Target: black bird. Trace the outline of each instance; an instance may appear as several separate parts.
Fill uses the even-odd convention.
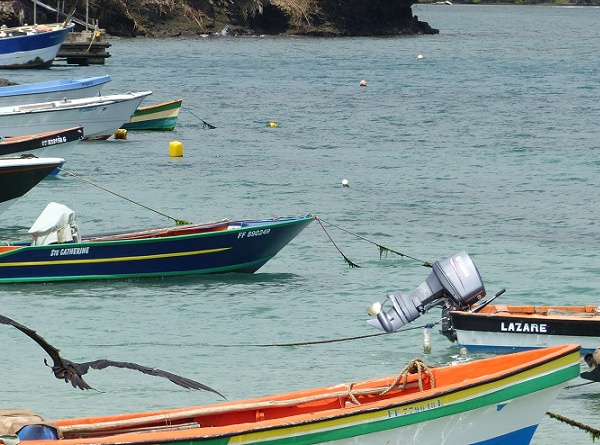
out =
[[[51,345],[35,331],[7,317],[0,314],[0,323],[13,326],[28,336],[41,346],[46,351],[53,361],[51,368],[56,378],[61,379],[68,383],[71,383],[74,388],[87,389],[94,389],[81,377],[86,374],[90,368],[95,369],[103,369],[111,366],[114,367],[136,370],[148,375],[166,378],[177,385],[187,389],[204,390],[212,392],[224,398],[223,395],[214,389],[193,380],[155,368],[143,366],[135,363],[114,361],[103,359],[88,362],[76,363],[61,357],[59,350]],[[44,360],[47,366],[50,366],[45,358]]]

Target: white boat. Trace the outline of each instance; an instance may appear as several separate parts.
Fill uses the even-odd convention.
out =
[[[13,27],[9,28],[5,27],[0,28],[0,68],[38,68],[49,67],[55,58],[64,40],[69,32],[74,28],[73,24],[56,23],[49,24]]]
[[[77,99],[70,99],[17,106],[10,106],[0,107],[0,135],[6,136],[20,136],[58,130],[80,125],[84,127],[84,139],[106,139],[115,133],[133,114],[144,98],[150,95],[152,91],[132,92],[115,95],[99,96]]]
[[[95,96],[100,95],[101,90],[104,85],[112,79],[109,75],[70,79],[61,79],[34,83],[11,85],[0,87],[0,106],[10,106],[46,102]]]

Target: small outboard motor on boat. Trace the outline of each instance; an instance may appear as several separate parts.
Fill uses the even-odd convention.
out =
[[[392,303],[392,308],[384,312],[380,303],[375,303],[368,308],[368,313],[376,318],[367,321],[370,325],[388,332],[393,332],[410,323],[433,307],[440,306],[446,309],[466,309],[486,295],[485,289],[479,273],[476,267],[469,256],[464,250],[450,257],[434,263],[432,272],[423,283],[410,293],[398,292],[388,294],[388,298]]]
[[[60,243],[79,242],[80,238],[79,231],[75,219],[75,212],[66,206],[55,202],[50,202],[37,219],[29,230],[29,232],[32,236],[32,246]]]

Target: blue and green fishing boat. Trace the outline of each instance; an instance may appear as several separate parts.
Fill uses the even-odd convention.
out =
[[[236,272],[254,273],[272,258],[303,230],[315,218],[311,215],[251,220],[225,220],[203,224],[184,224],[171,227],[106,234],[84,237],[80,236],[73,211],[67,207],[56,203],[50,203],[30,229],[31,241],[0,244],[0,283],[39,282],[159,277]]]

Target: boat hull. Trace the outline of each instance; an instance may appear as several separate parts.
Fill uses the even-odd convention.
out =
[[[7,136],[19,136],[64,129],[77,125],[84,126],[84,139],[106,139],[114,134],[124,122],[128,120],[145,97],[151,94],[151,92],[143,92],[139,93],[128,93],[120,95],[103,96],[54,102],[46,102],[38,104],[30,104],[14,108],[10,107],[0,107],[0,134]]]
[[[596,306],[576,307],[571,308],[582,308],[581,312],[569,311],[567,306],[559,308],[565,310],[555,310],[555,315],[544,315],[553,313],[547,307],[537,308],[531,306],[527,307],[505,306],[509,312],[484,312],[473,313],[460,311],[451,312],[451,324],[456,333],[458,345],[472,352],[507,352],[552,346],[568,343],[575,343],[580,344],[582,353],[593,352],[600,344],[600,308]],[[486,309],[490,311],[495,311],[496,305]]]
[[[39,158],[42,157],[57,157],[66,158],[77,144],[83,138],[83,127],[79,126],[58,131],[43,133],[28,136],[3,138],[0,142],[0,156],[11,156],[25,154],[32,154]]]
[[[182,103],[182,99],[174,101],[167,102],[160,104],[138,108],[128,122],[120,127],[127,130],[150,131],[170,131],[174,130]]]
[[[0,87],[0,106],[13,106],[62,100],[96,96],[100,94],[102,87],[111,80],[109,75],[102,76],[76,79],[65,79],[28,84],[12,85]]]
[[[273,257],[313,220],[312,216],[295,218],[285,218],[244,223],[239,227],[227,230],[151,238],[102,241],[100,237],[92,241],[42,246],[27,246],[0,254],[0,283],[61,281],[136,278],[239,272],[253,273]]]
[[[13,37],[5,37],[0,39],[0,68],[6,69],[27,68],[45,68],[51,65],[68,33],[74,28],[74,24],[65,28],[53,26],[51,31],[33,34],[30,34],[19,29],[14,29],[21,34]]]
[[[100,445],[170,444],[185,443],[189,445],[256,444],[291,444],[382,445],[386,444],[419,445],[424,443],[461,445],[474,444],[529,444],[538,425],[562,388],[572,379],[579,375],[579,348],[576,344],[496,357],[468,363],[463,363],[430,369],[431,373],[411,374],[400,383],[395,376],[234,402],[180,409],[92,418],[59,420],[54,422],[64,438],[52,441],[36,442],[41,445],[61,442],[67,445],[95,444]]]
[[[6,159],[0,159],[0,214],[4,211],[18,199],[27,193],[41,181],[64,163],[64,159],[57,158],[27,159]]]

